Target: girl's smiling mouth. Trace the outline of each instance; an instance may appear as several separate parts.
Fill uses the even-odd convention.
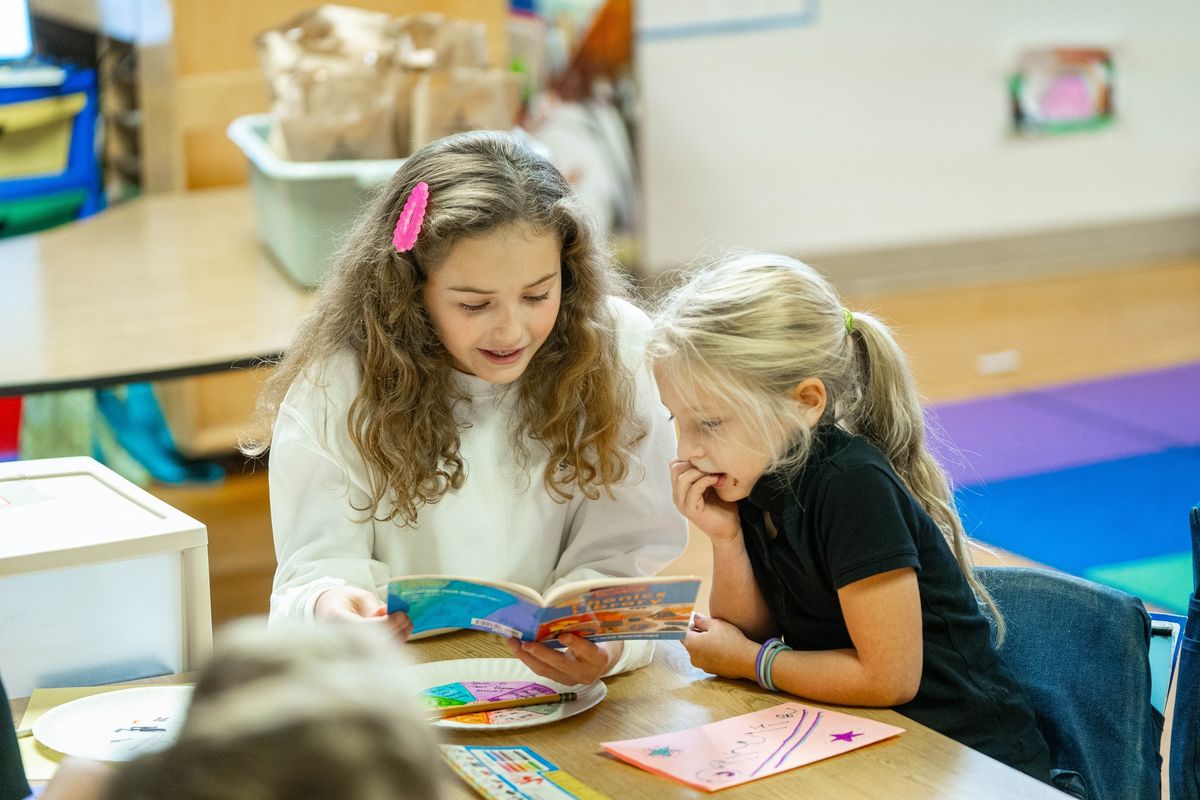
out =
[[[487,360],[494,364],[501,365],[506,365],[514,363],[519,360],[523,353],[525,348],[520,348],[509,350],[489,350],[480,348],[479,352],[481,352]]]

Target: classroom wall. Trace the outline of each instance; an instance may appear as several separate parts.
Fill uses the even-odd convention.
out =
[[[636,66],[641,97],[640,142],[644,192],[644,268],[652,273],[732,245],[770,248],[802,256],[1026,234],[1200,213],[1200,5],[1192,0],[1004,0],[915,0],[905,3],[771,1],[699,4],[711,19],[714,7],[729,6],[742,20],[804,7],[809,23],[757,30],[660,36],[687,11],[677,2],[651,0],[637,4]],[[1035,140],[1012,135],[1006,83],[1019,54],[1026,46],[1102,46],[1114,51],[1117,123],[1099,132]]]

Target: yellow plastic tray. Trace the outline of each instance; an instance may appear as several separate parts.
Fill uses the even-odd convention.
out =
[[[63,172],[67,167],[73,120],[86,104],[86,96],[83,92],[59,97],[52,97],[4,105],[0,105],[0,179],[19,178]]]

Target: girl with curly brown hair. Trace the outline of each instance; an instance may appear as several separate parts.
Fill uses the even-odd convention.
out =
[[[649,324],[644,314],[617,296],[620,281],[566,180],[548,161],[509,134],[479,131],[436,140],[409,157],[354,226],[284,359],[275,368],[260,401],[260,412],[273,434],[245,444],[250,454],[270,450],[271,509],[278,563],[271,603],[271,618],[354,619],[391,626],[402,639],[412,630],[405,614],[388,615],[379,593],[390,576],[447,573],[520,583],[543,591],[563,582],[595,577],[652,574],[680,552],[686,541],[686,523],[672,507],[667,461],[674,448],[674,433],[642,357]],[[542,676],[577,684],[648,663],[649,642],[596,644],[568,636],[564,650],[509,641],[513,653]]]

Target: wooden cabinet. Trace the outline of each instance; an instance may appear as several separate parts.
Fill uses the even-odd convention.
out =
[[[188,378],[155,382],[155,392],[179,451],[190,458],[220,457],[234,452],[241,435],[247,432],[252,419],[257,398],[269,368],[220,372]]]
[[[204,523],[208,530],[209,571],[213,625],[246,615],[268,613],[270,592],[276,563],[269,516],[267,472],[264,464],[246,464],[244,472],[231,468],[223,483],[210,486],[153,486],[150,492],[171,506]]]

